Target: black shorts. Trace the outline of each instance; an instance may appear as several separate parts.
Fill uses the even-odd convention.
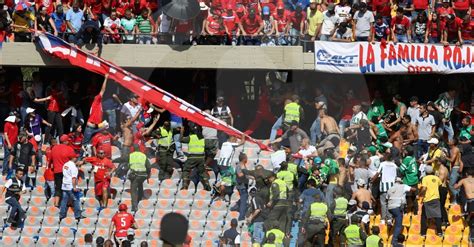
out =
[[[63,175],[62,173],[54,173],[54,180],[55,188],[55,192],[54,196],[59,197],[61,196],[62,192],[61,187],[62,189],[62,185]]]

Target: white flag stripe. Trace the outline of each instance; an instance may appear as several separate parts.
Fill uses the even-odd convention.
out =
[[[140,88],[143,89],[144,91],[148,91],[152,89],[148,86],[146,85],[144,85]]]
[[[170,103],[171,99],[171,98],[166,95],[163,95],[162,100],[168,103]]]
[[[126,76],[122,79],[126,81],[131,81],[132,79],[128,76]]]

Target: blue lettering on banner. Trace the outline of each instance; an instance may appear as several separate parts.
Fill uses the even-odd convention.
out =
[[[332,55],[324,49],[321,49],[317,51],[316,56],[316,60],[317,58],[316,64],[321,65],[328,65],[340,67],[354,67],[358,65],[355,62],[358,55],[343,55],[345,56],[337,55]]]

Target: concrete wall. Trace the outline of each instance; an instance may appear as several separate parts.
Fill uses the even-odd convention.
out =
[[[180,47],[172,47],[164,45],[119,45],[109,44],[104,46],[101,56],[106,59],[122,67],[151,68],[193,68],[250,69],[265,69],[314,70],[314,56],[312,53],[306,54],[302,52],[302,47],[275,47],[231,46],[202,46]],[[3,47],[0,51],[0,64],[7,66],[69,66],[64,62],[46,55],[32,43],[4,43]]]

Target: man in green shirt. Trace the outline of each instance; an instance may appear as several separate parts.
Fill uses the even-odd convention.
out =
[[[471,140],[472,134],[471,136],[472,127],[470,124],[471,119],[468,117],[464,117],[462,120],[462,127],[460,128],[459,139],[460,141],[462,137],[464,137],[462,142],[461,140],[460,142],[461,144],[465,144],[470,143],[470,138]]]
[[[418,193],[418,188],[417,186],[419,182],[418,171],[418,165],[415,157],[414,156],[414,150],[412,146],[406,146],[404,151],[405,153],[405,157],[402,162],[400,166],[399,170],[403,176],[403,184],[407,185],[415,189],[414,193],[411,191],[407,193],[408,212],[410,208],[413,209],[414,214],[416,215],[418,211],[418,204],[416,200],[416,197]]]
[[[149,14],[147,9],[143,9],[141,13],[136,19],[135,33],[138,35],[138,43],[141,44],[151,44],[152,42],[152,35],[154,34],[155,30],[155,25],[152,18]]]
[[[368,119],[372,120],[374,116],[375,117],[377,118],[377,122],[373,122],[374,124],[381,120],[382,117],[385,113],[384,104],[381,98],[381,96],[380,91],[375,91],[374,96],[374,98],[367,114]]]

